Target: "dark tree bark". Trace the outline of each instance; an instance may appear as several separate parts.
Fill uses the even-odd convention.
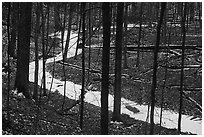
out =
[[[110,4],[108,3],[103,3],[102,6],[102,13],[103,31],[103,43],[102,60],[102,81],[101,86],[102,84],[101,99],[101,134],[103,135],[107,135],[108,133],[108,123],[109,119],[108,112],[108,103],[109,85],[109,65],[110,41],[110,28],[111,24],[110,13]]]
[[[123,68],[126,69],[128,68],[127,59],[127,37],[128,39],[127,30],[127,24],[128,10],[128,4],[125,4],[124,13],[124,30],[125,28],[124,33],[125,35],[123,39]]]
[[[91,9],[92,7],[90,2],[89,5],[89,22],[88,20],[89,24],[88,22],[89,37],[88,41],[89,49],[88,63],[88,67],[90,70],[91,64],[91,43],[92,31],[92,27],[91,23],[92,19],[91,20],[92,15],[91,17],[92,13],[91,15]],[[87,82],[88,84],[90,81],[90,77],[89,73],[90,74],[88,70],[88,75]]]
[[[112,21],[111,19],[112,31],[112,37],[115,37],[115,28],[116,24],[115,26],[116,22],[116,16],[115,18],[116,14],[116,7],[115,3],[111,3],[112,9],[111,13]]]
[[[63,55],[63,57],[64,61],[67,57],[68,50],[69,46],[70,37],[71,31],[72,20],[73,6],[74,6],[73,3],[70,3],[69,12],[68,28],[66,43]]]
[[[80,3],[77,3],[76,6],[76,10],[77,16],[76,14],[77,17],[76,22],[75,26],[76,24],[76,28],[79,28],[80,14]]]
[[[151,104],[150,119],[150,134],[153,135],[154,131],[154,115],[155,99],[155,92],[157,85],[157,69],[158,65],[157,60],[159,47],[160,41],[160,35],[161,27],[163,20],[164,12],[166,7],[166,3],[161,3],[161,7],[160,16],[157,28],[157,36],[156,43],[154,51],[154,57],[153,72],[152,82],[151,97]]]
[[[57,2],[54,6],[54,16],[55,28],[56,32],[59,31],[63,30],[62,29],[62,25],[61,24],[59,11],[60,7],[59,9],[59,5]]]
[[[55,68],[56,64],[55,57],[54,57],[53,66],[52,72],[52,76],[51,85],[49,91],[47,102],[50,100],[51,91],[53,83],[55,76]],[[54,33],[54,37],[53,42],[51,47],[53,48],[52,51],[52,52],[53,57],[55,54],[55,48],[57,43],[56,42],[56,35],[58,34]],[[55,29],[56,27],[54,27],[54,32],[56,32]],[[55,26],[55,24],[53,25]],[[55,19],[55,16],[54,17]]]
[[[34,90],[33,97],[36,101],[38,97],[38,72],[39,66],[38,62],[39,64],[38,59],[38,38],[40,31],[40,9],[41,11],[39,3],[37,3],[36,8],[36,18],[35,33],[35,39],[34,37],[35,41],[35,73],[34,86]]]
[[[61,30],[61,35],[62,33],[61,37],[62,51],[63,54],[64,50],[64,32],[66,27],[66,23],[67,11],[67,4],[65,4],[64,7],[64,16],[63,25],[62,23],[63,27],[61,28],[65,28]],[[62,111],[64,108],[65,101],[66,95],[66,78],[65,65],[64,66],[65,61],[64,54],[63,57],[63,65],[62,63],[63,67],[63,71],[64,85],[64,92],[62,106]]]
[[[47,26],[46,39],[46,49],[45,50],[47,55],[49,53],[48,49],[49,45],[49,36],[50,22],[50,5],[51,4],[47,3]]]
[[[114,106],[112,120],[115,121],[121,121],[121,116],[120,118],[121,110],[121,73],[122,55],[122,48],[123,30],[123,15],[124,3],[118,3],[117,6],[117,13],[116,30],[116,43],[115,47],[116,49],[115,66],[115,79],[114,88],[115,86],[114,93]]]
[[[7,28],[8,42],[7,57],[8,61],[7,59],[8,67],[9,70],[10,68],[10,54],[9,56],[10,52],[10,44],[11,46],[10,39],[10,17],[11,9],[11,5],[12,4],[8,3],[8,8],[7,23]],[[9,122],[10,120],[10,111],[9,113],[10,105],[10,71],[8,71],[7,79],[8,77],[7,86],[7,118]]]
[[[17,58],[16,57],[16,52],[15,54],[16,49],[16,45],[17,41],[16,36],[17,38],[17,33],[18,17],[18,4],[17,2],[13,2],[12,5],[11,20],[11,36],[10,49],[9,53],[11,57]]]
[[[178,134],[182,133],[181,132],[181,121],[182,115],[183,99],[183,95],[182,97],[183,92],[184,76],[184,66],[185,50],[185,45],[186,33],[186,29],[185,25],[186,17],[187,3],[185,3],[182,9],[183,9],[182,24],[182,36],[183,34],[182,39],[182,51],[181,64],[181,68],[180,83],[180,104],[179,111],[178,126]]]
[[[15,88],[17,89],[18,93],[22,92],[26,98],[30,98],[29,89],[29,59],[30,43],[31,25],[31,19],[32,3],[28,3],[28,2],[26,3],[20,3],[20,15],[18,37],[18,42],[17,61],[17,69],[15,83]]]
[[[167,70],[168,62],[169,51],[170,37],[170,33],[171,33],[169,29],[168,45],[166,51],[167,55],[166,53],[165,59],[166,57],[165,62],[166,69],[165,67],[164,82],[162,88],[161,95],[161,99],[160,108],[161,106],[160,115],[160,121],[159,126],[160,126],[159,130],[159,134],[161,134],[162,125],[163,111],[164,97],[164,93],[166,90],[166,84],[167,80],[168,68]],[[167,24],[167,20],[168,10],[168,6],[167,4],[166,9],[164,12],[164,16],[163,31],[163,44],[167,45],[166,44],[167,40],[166,36],[167,38],[167,28],[166,30]],[[170,28],[171,30],[171,27]]]
[[[80,127],[82,130],[83,126],[83,116],[84,106],[84,102],[85,86],[85,49],[84,51],[85,47],[85,20],[86,14],[85,10],[86,4],[84,1],[82,4],[81,2],[82,14],[83,12],[82,19],[82,82],[81,97],[81,101],[80,116]]]
[[[43,8],[43,3],[41,3],[41,8],[42,22],[42,46],[43,60],[43,79],[42,77],[43,81],[43,96],[46,96],[47,95],[46,90],[46,77],[45,68],[46,58],[45,43],[45,16]]]
[[[80,39],[81,27],[81,16],[80,18],[79,25],[78,34],[77,45],[75,55],[75,59],[77,59],[77,56],[79,44]]]
[[[140,15],[139,28],[139,33],[138,40],[138,44],[137,57],[136,66],[139,67],[140,55],[140,49],[141,41],[142,27],[142,23],[143,9],[143,4],[141,1],[140,10]]]
[[[82,17],[81,16],[82,12],[81,14],[81,7],[80,9],[81,5],[77,6],[79,7],[79,15],[78,13],[79,18],[78,29],[78,36],[76,50],[75,55],[75,59],[77,59],[77,56],[79,44],[81,31],[81,23]]]

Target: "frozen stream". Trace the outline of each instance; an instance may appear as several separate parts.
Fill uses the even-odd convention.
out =
[[[121,112],[128,115],[133,118],[137,119],[138,120],[146,121],[146,117],[148,112],[148,106],[146,105],[139,105],[136,103],[132,101],[130,101],[122,97],[121,102],[122,100]],[[184,132],[189,132],[201,135],[202,133],[202,121],[194,119],[195,120],[191,120],[192,116],[184,115],[182,115],[182,129],[180,129]],[[177,128],[178,114],[178,113],[171,111],[163,111],[163,115],[162,126],[168,128]],[[81,85],[76,84],[72,83],[74,82],[66,81],[66,91],[67,91],[66,95],[68,98],[77,100],[80,94],[81,90]],[[101,93],[99,92],[94,92],[90,91],[85,94],[85,100],[86,102],[100,107],[100,103]],[[73,39],[70,40],[70,46],[67,57],[69,58],[74,56],[75,54],[76,48],[77,34],[72,33],[71,36]],[[57,90],[63,95],[64,91],[64,86],[65,82],[54,78],[51,90],[53,92]],[[35,62],[31,62],[29,68],[29,80],[30,82],[34,82],[34,78]],[[52,79],[52,75],[50,73],[46,72],[46,89],[50,89]],[[160,108],[155,107],[155,112],[155,119],[154,117],[155,124],[159,124]],[[55,57],[51,58],[47,59],[46,63],[54,62],[54,58],[55,58],[55,62],[56,61],[62,60],[62,53],[61,53]],[[42,74],[42,60],[39,60],[39,78],[38,85],[41,85]],[[113,111],[113,96],[109,94],[109,110]],[[135,113],[126,108],[126,106],[130,106],[134,108],[136,108],[140,111],[139,113]],[[82,49],[78,49],[78,54],[80,54]],[[66,39],[66,35],[65,33],[65,37]]]

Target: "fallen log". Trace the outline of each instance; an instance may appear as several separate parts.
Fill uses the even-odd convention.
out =
[[[77,65],[75,65],[61,61],[59,61],[60,64],[72,67],[77,69],[81,69],[82,71],[82,67]],[[103,73],[99,70],[93,69],[85,68],[85,70],[90,72],[93,73],[97,73],[101,74]]]
[[[202,65],[186,65],[182,68],[187,69],[195,69],[202,68]],[[159,66],[164,67],[168,69],[181,69],[181,66],[167,66],[161,65]]]
[[[142,52],[142,50],[145,51],[151,51],[155,49],[155,45],[142,46],[138,47],[137,45],[127,45],[127,50],[130,51],[137,51],[138,49],[139,48]],[[167,46],[159,46],[159,50],[160,52],[168,49],[182,49],[182,46],[178,45],[171,45]],[[202,47],[195,45],[185,45],[185,49],[198,50],[202,50]],[[115,49],[115,46],[112,46],[109,48],[114,49]]]
[[[100,78],[98,78],[98,82],[99,81],[101,81],[99,79],[101,79],[102,74],[101,70],[92,69],[86,68],[85,69],[85,70],[91,72],[91,73],[95,73],[99,74]],[[77,65],[75,65],[68,63],[64,62],[63,64],[63,61],[59,61],[60,64],[72,67],[78,69],[82,70],[82,67]],[[127,74],[121,74],[121,78],[128,78],[131,77]],[[109,74],[110,79],[111,78],[115,76],[115,74]],[[97,81],[96,79],[95,81]]]

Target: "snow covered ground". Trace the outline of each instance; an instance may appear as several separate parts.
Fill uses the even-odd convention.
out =
[[[132,101],[131,101],[124,98],[121,99],[122,103],[121,109],[122,113],[126,114],[133,118],[144,121],[146,121],[146,117],[148,112],[148,106],[146,105],[140,105]],[[54,78],[51,90],[53,92],[57,90],[58,91],[63,95],[64,93],[64,88],[66,88],[66,96],[71,99],[75,99],[75,100],[79,99],[80,94],[81,90],[81,85],[79,85],[69,81],[61,81],[57,79]],[[191,120],[192,116],[182,115],[182,129],[180,129],[184,132],[189,132],[201,135],[202,133],[202,121],[194,119],[195,120]],[[167,128],[177,128],[178,114],[178,113],[168,110],[170,111],[163,111],[163,115],[162,126],[166,127]],[[96,106],[100,106],[101,93],[97,91],[98,92],[92,91],[88,91],[85,95],[85,101]],[[77,34],[72,33],[71,36],[70,44],[68,53],[67,57],[69,58],[74,56],[75,54],[76,48]],[[34,78],[35,62],[31,62],[29,67],[29,80],[34,83]],[[49,90],[51,86],[52,76],[50,73],[46,72],[46,89],[48,89]],[[154,117],[155,124],[159,124],[160,108],[155,108],[155,119]],[[52,58],[47,59],[46,63],[62,60],[62,53],[57,56]],[[38,85],[41,85],[42,75],[42,60],[39,60],[39,80]],[[109,110],[113,111],[113,96],[109,94]],[[140,111],[137,113],[135,113],[126,108],[128,107],[126,106],[130,106],[134,108],[136,108]],[[80,54],[82,49],[78,49],[78,54]],[[65,32],[65,41],[66,39],[67,34]],[[60,37],[60,34],[57,36]]]

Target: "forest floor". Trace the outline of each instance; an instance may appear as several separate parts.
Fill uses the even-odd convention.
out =
[[[62,105],[63,96],[57,92],[57,91],[53,93],[51,92],[49,97],[41,97],[41,105],[38,109],[38,105],[35,101],[22,98],[20,98],[14,95],[15,94],[11,95],[9,112],[10,116],[10,122],[7,121],[6,98],[7,94],[4,88],[2,95],[3,95],[2,99],[3,104],[2,115],[3,116],[2,121],[2,134],[23,135],[39,134],[40,135],[73,135],[100,135],[100,107],[95,106],[88,103],[84,103],[84,126],[82,130],[80,129],[79,124],[80,115],[79,114],[79,105],[77,101],[65,97],[65,107],[64,111],[61,111]],[[123,123],[119,122],[110,122],[109,127],[109,134],[116,135],[142,135],[149,134],[149,130],[150,124],[142,121],[131,118],[127,115],[122,114]],[[155,134],[170,135],[177,134],[177,129],[170,129],[162,127],[155,125]],[[33,83],[30,84],[30,89],[33,90]],[[38,123],[35,124],[36,118],[38,118]],[[109,112],[110,118],[113,112]],[[190,133],[181,133],[184,134],[192,134]],[[35,130],[36,124],[38,128]],[[70,107],[75,106],[72,108]]]
[[[84,126],[82,131],[79,126],[79,102],[65,97],[64,111],[61,111],[64,97],[57,91],[53,92],[47,91],[50,96],[41,98],[40,109],[35,101],[17,97],[15,94],[11,94],[9,111],[11,120],[7,122],[7,109],[6,100],[7,96],[6,79],[6,75],[3,75],[2,90],[2,134],[47,134],[51,135],[55,134],[74,135],[96,135],[100,134],[100,107],[95,106],[85,102],[84,113]],[[148,104],[151,87],[151,80],[153,56],[152,52],[145,52],[141,53],[139,67],[136,67],[136,52],[129,51],[127,54],[128,58],[128,69],[123,69],[122,72],[123,75],[122,80],[122,97],[126,98],[139,104]],[[123,123],[117,122],[110,122],[109,127],[109,134],[120,135],[142,135],[149,134],[149,123],[131,118],[128,115],[122,114]],[[164,109],[178,112],[179,106],[179,91],[177,87],[180,79],[180,71],[175,71],[169,70],[167,76],[166,88],[164,91]],[[78,55],[76,60],[74,57],[70,58],[65,61],[65,68],[66,76],[64,77],[62,61],[55,62],[55,78],[63,81],[64,78],[77,84],[81,84],[81,55]],[[86,82],[89,75],[90,78],[86,85],[91,85],[92,92],[101,90],[100,84],[101,74],[101,64],[102,48],[91,48],[91,69],[98,70],[99,73],[95,73],[86,71]],[[158,70],[158,83],[159,83],[156,94],[156,106],[160,107],[161,99],[161,94],[163,89],[165,70],[163,66],[165,63],[165,54],[159,52],[159,60],[160,64]],[[185,69],[186,80],[184,85],[188,88],[202,87],[202,75],[198,74],[194,75],[195,69]],[[202,114],[196,109],[194,104],[185,99],[184,100],[184,109],[183,114],[185,114],[201,118]],[[170,135],[176,135],[178,130],[165,128],[155,124],[155,134]],[[202,91],[188,91],[188,96],[192,97],[198,103],[202,105]],[[111,49],[110,64],[110,74],[114,74],[114,51]],[[168,64],[175,65],[179,64],[179,59],[171,59]],[[113,94],[113,87],[114,79],[113,75],[110,79],[111,83],[110,89],[110,94]],[[53,63],[49,63],[45,68],[52,74]],[[88,69],[88,55],[89,51],[86,47],[85,52],[86,59],[85,63]],[[187,65],[195,64],[195,60],[188,60]],[[12,74],[11,84],[13,87],[14,79],[14,74]],[[33,92],[33,83],[30,83],[30,91]],[[194,51],[188,51],[189,55],[192,55]],[[109,112],[110,120],[113,112]],[[181,134],[192,134],[187,132]],[[155,42],[149,42],[150,44]],[[136,109],[131,111],[137,111]]]

